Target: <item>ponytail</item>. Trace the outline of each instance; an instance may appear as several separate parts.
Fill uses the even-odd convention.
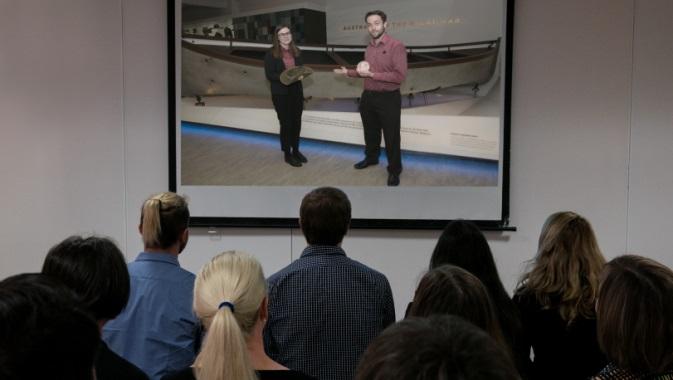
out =
[[[243,333],[240,328],[232,310],[227,307],[222,307],[214,315],[208,331],[208,335],[194,364],[194,370],[197,380],[217,380],[228,379],[257,380],[257,376],[250,363],[247,350],[247,344]]]
[[[176,243],[179,239],[184,230],[188,228],[189,216],[190,216],[186,199],[172,192],[166,192],[154,195],[145,201],[141,210],[141,231],[144,244],[146,248],[167,248]]]
[[[194,372],[198,380],[218,380],[227,379],[256,380],[257,376],[250,362],[247,344],[247,339],[259,319],[260,309],[266,296],[266,283],[261,266],[258,261],[251,256],[241,252],[229,251],[216,256],[202,268],[197,276],[194,287],[194,310],[206,329],[207,335],[194,364]]]
[[[161,201],[158,199],[150,198],[143,204],[142,213],[142,236],[144,244],[149,247],[160,247],[161,225]]]

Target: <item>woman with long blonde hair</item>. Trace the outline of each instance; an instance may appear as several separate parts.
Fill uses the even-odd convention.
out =
[[[206,329],[206,337],[193,366],[166,378],[168,380],[196,379],[201,380],[221,380],[312,379],[302,373],[290,370],[268,357],[264,350],[262,334],[267,318],[267,291],[265,278],[260,263],[250,255],[235,251],[227,251],[216,256],[202,268],[197,277],[194,290],[194,311]]]
[[[600,275],[605,263],[592,228],[588,220],[573,212],[566,211],[555,213],[548,217],[544,224],[539,238],[538,251],[522,277],[515,293],[514,301],[521,313],[526,343],[533,349],[534,357],[531,374],[533,379],[584,379],[596,373],[606,363],[596,340],[596,325],[595,304],[599,287]]]

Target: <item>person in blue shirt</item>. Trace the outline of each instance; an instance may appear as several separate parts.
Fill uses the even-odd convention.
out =
[[[142,370],[152,379],[159,379],[164,375],[181,369],[192,364],[196,356],[200,334],[200,325],[192,310],[193,290],[195,275],[180,267],[178,257],[187,244],[189,236],[188,224],[189,220],[189,212],[186,199],[174,193],[166,192],[151,196],[142,206],[139,229],[144,243],[144,251],[128,266],[131,282],[131,293],[126,307],[117,318],[107,323],[103,330],[103,338],[112,350],[134,364]]]

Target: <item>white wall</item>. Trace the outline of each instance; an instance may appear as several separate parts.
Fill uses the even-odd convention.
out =
[[[149,193],[167,190],[167,141],[165,0],[21,0],[0,0],[0,174],[3,182],[0,188],[0,278],[24,271],[38,271],[47,248],[69,234],[94,232],[113,236],[131,259],[141,247],[136,228],[140,203]],[[512,114],[511,221],[518,229],[517,233],[488,233],[506,288],[513,289],[523,261],[532,257],[541,223],[549,213],[563,209],[576,210],[591,220],[607,257],[635,251],[673,266],[668,236],[673,229],[673,175],[667,164],[673,161],[673,78],[668,72],[673,65],[673,6],[669,0],[570,0],[562,1],[518,0],[516,7],[513,103]],[[404,231],[352,230],[343,245],[350,255],[386,273],[391,281],[400,316],[428,259],[439,231]],[[277,270],[299,255],[305,244],[299,231],[288,229],[224,229],[212,234],[195,230],[181,263],[194,271],[213,254],[226,249],[244,249],[260,257],[268,274]]]

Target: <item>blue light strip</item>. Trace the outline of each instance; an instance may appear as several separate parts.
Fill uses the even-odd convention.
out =
[[[427,170],[457,174],[465,174],[479,176],[498,176],[498,163],[493,161],[458,157],[454,156],[402,151],[403,166],[407,168],[420,167]],[[279,149],[278,135],[216,126],[201,125],[182,121],[182,134],[191,135],[239,142],[264,148]],[[307,139],[301,139],[301,150],[309,155],[328,154],[341,156],[346,160],[357,162],[363,158],[363,146]],[[381,160],[385,162],[385,153],[382,149]]]

